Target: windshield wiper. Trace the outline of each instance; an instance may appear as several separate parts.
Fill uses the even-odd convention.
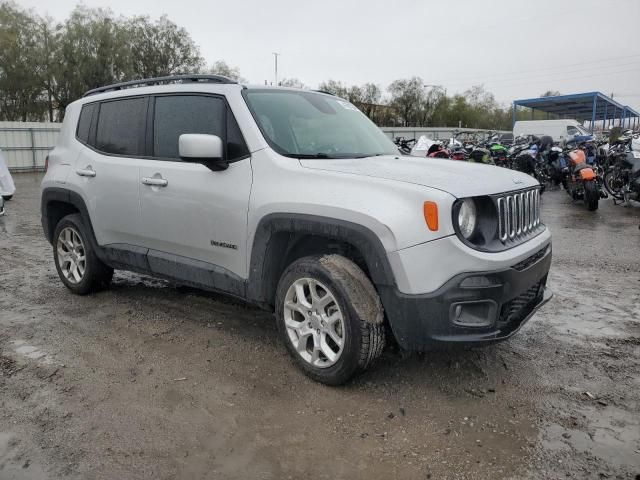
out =
[[[317,153],[315,154],[291,154],[286,156],[288,156],[301,159],[325,159],[338,158],[329,155],[325,153]]]

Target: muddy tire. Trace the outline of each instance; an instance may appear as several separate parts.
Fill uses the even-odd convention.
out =
[[[587,207],[589,211],[594,211],[598,209],[599,201],[600,196],[596,184],[592,181],[587,181],[584,186],[585,193],[584,194],[584,200]]]
[[[312,379],[328,385],[340,385],[366,369],[381,355],[385,344],[384,314],[381,302],[374,287],[363,271],[352,261],[339,255],[321,255],[301,258],[290,265],[282,275],[277,288],[275,309],[277,325],[284,344],[299,368]]]
[[[84,295],[106,288],[111,281],[113,274],[113,269],[101,262],[94,251],[89,240],[88,231],[79,214],[70,214],[61,219],[54,230],[53,241],[54,262],[59,276],[65,286],[75,294]]]

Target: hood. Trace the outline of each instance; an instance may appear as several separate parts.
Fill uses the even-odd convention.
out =
[[[447,192],[458,198],[500,193],[539,185],[535,179],[528,175],[501,167],[445,159],[389,155],[385,156],[354,159],[300,159],[301,165],[306,168],[385,179],[431,187]]]

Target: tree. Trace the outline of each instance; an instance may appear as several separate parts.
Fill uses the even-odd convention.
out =
[[[319,90],[323,91],[342,98],[347,98],[349,93],[347,87],[338,81],[332,80],[327,81],[323,82],[319,85]]]
[[[391,83],[389,87],[389,91],[391,95],[391,104],[396,108],[403,126],[422,126],[421,112],[425,101],[424,83],[421,78],[417,77],[412,77],[414,78],[397,80]]]
[[[56,40],[55,61],[51,72],[54,79],[53,95],[62,118],[67,105],[83,95],[86,90],[130,79],[133,74],[130,61],[131,54],[130,45],[127,41],[127,32],[121,20],[114,17],[110,10],[95,9],[79,6],[71,14],[61,28]]]
[[[12,121],[20,120],[25,121],[32,117],[40,117],[45,107],[45,101],[42,95],[42,88],[44,84],[45,72],[44,58],[42,46],[44,42],[40,23],[42,21],[31,12],[20,9],[13,3],[3,2],[0,6],[0,118]]]
[[[547,90],[547,91],[541,94],[540,97],[543,97],[558,96],[562,94],[559,91],[555,90]]]
[[[215,75],[221,75],[227,77],[240,83],[245,83],[248,81],[241,76],[241,75],[238,67],[233,67],[229,66],[226,62],[222,60],[217,60],[209,69],[209,73]]]
[[[307,88],[305,84],[300,80],[296,78],[286,78],[279,82],[279,86],[287,87],[305,89]]]
[[[132,78],[146,78],[198,72],[204,65],[204,60],[200,55],[199,50],[186,30],[171,21],[164,15],[154,22],[150,20],[148,16],[135,17],[127,21],[123,26],[125,39],[129,52],[129,59]]]

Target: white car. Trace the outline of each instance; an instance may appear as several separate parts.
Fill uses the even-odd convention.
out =
[[[48,170],[42,182],[42,222],[46,238],[52,243],[56,268],[63,283],[74,293],[86,294],[109,284],[114,269],[135,271],[238,297],[249,303],[274,311],[282,339],[299,367],[316,381],[339,385],[367,367],[382,353],[386,335],[392,335],[403,349],[424,350],[444,345],[488,343],[509,338],[552,296],[545,284],[551,261],[551,234],[540,219],[539,184],[530,176],[496,167],[437,159],[402,157],[393,143],[351,103],[328,94],[288,88],[243,86],[220,76],[179,76],[130,82],[96,89],[68,106],[57,146],[49,155]]]

